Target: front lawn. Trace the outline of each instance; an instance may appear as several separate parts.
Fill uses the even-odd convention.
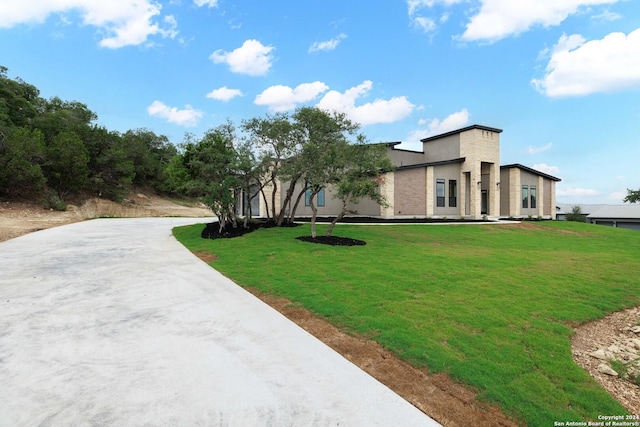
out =
[[[299,241],[294,237],[310,234],[309,226],[264,229],[233,239],[204,240],[199,237],[204,225],[175,228],[174,236],[191,250],[212,252],[217,258],[209,264],[241,285],[290,299],[347,331],[370,337],[411,363],[434,373],[446,371],[452,377],[479,390],[481,399],[498,404],[508,414],[533,426],[552,425],[554,421],[597,420],[597,416],[627,413],[589,375],[572,361],[570,342],[573,326],[640,303],[640,277],[637,270],[640,257],[640,232],[569,222],[536,222],[519,225],[420,225],[370,226],[338,225],[334,234],[366,241],[368,245],[349,247],[317,245]]]

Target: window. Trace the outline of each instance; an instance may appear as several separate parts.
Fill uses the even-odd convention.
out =
[[[528,208],[529,206],[529,200],[528,187],[527,185],[523,185],[522,188],[522,208]]]
[[[535,208],[537,207],[536,192],[536,186],[532,186],[534,185],[530,186],[530,206],[531,208]]]
[[[325,205],[325,191],[326,190],[322,189],[315,195],[315,205],[318,207],[324,207]],[[305,193],[305,206],[310,206],[311,189],[307,189]]]
[[[445,180],[443,179],[437,179],[436,184],[436,206],[439,207],[445,207]]]
[[[456,207],[457,205],[457,180],[449,180],[449,207]]]

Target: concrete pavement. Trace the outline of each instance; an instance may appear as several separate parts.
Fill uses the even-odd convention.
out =
[[[196,258],[171,236],[171,227],[212,219],[172,218],[147,218],[143,219],[98,219],[37,232],[0,243],[0,426],[338,426],[437,426],[435,422],[292,322]]]

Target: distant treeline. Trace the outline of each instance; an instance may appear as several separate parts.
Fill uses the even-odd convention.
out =
[[[38,88],[18,78],[8,79],[6,67],[0,66],[0,198],[41,198],[49,207],[64,208],[64,198],[76,194],[92,194],[118,201],[127,195],[134,185],[149,186],[162,191],[171,191],[167,178],[167,166],[179,152],[167,137],[145,129],[130,130],[124,133],[109,130],[95,124],[97,115],[80,102],[63,100],[57,97],[46,99],[41,97]]]

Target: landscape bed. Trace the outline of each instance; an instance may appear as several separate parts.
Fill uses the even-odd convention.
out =
[[[453,378],[479,390],[481,399],[498,405],[509,415],[530,425],[553,425],[554,421],[597,420],[598,415],[627,413],[623,407],[603,390],[572,358],[570,341],[573,326],[640,303],[640,288],[636,265],[640,255],[640,242],[637,232],[570,222],[537,222],[533,223],[437,227],[421,225],[394,227],[339,225],[335,233],[368,242],[365,246],[345,247],[307,244],[295,238],[310,233],[308,223],[300,227],[260,229],[241,238],[210,240],[201,238],[202,224],[173,229],[175,236],[192,251],[204,251],[215,255],[211,265],[242,286],[251,287],[275,296],[287,298],[349,332],[373,339],[413,365],[433,373],[446,372]],[[327,225],[318,225],[318,231],[321,235]]]

